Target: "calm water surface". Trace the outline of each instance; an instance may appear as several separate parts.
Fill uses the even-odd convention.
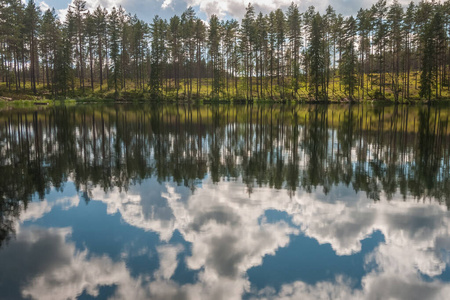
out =
[[[83,106],[25,110],[5,110],[0,112],[0,299],[329,299],[448,299],[450,292],[450,132],[448,128],[450,109],[433,107],[313,106],[131,106]]]

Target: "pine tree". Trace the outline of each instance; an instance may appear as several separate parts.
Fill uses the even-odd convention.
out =
[[[167,23],[158,16],[155,16],[151,25],[151,33],[152,37],[151,48],[151,63],[150,86],[150,90],[151,96],[157,99],[162,97],[162,85],[163,67],[165,48],[165,39],[166,33]]]
[[[148,28],[146,24],[137,18],[136,14],[131,20],[131,25],[132,37],[130,42],[131,44],[130,46],[132,55],[134,76],[135,82],[135,91],[141,88],[144,92],[144,83],[145,61],[146,43],[146,39],[148,35]]]
[[[40,12],[33,0],[29,0],[29,1],[25,9],[25,22],[24,31],[26,32],[29,49],[30,57],[30,69],[31,87],[35,95],[37,92],[36,83],[37,79],[39,70],[38,61],[38,32],[39,28]]]
[[[196,51],[194,35],[196,20],[194,9],[192,7],[188,7],[181,16],[181,30],[182,46],[184,54],[183,58],[184,64],[184,76],[186,79],[184,83],[185,93],[190,100],[192,95],[193,85],[193,68],[195,60],[195,49]]]
[[[352,16],[345,20],[343,34],[342,55],[340,63],[340,71],[342,75],[342,79],[345,86],[345,90],[349,99],[352,100],[354,99],[354,93],[357,86],[357,54],[354,47],[356,40],[356,34],[357,28],[355,19]]]
[[[379,0],[372,8],[374,15],[374,19],[375,35],[374,42],[376,45],[378,64],[379,82],[378,80],[379,88],[379,93],[378,97],[385,98],[385,94],[386,58],[386,50],[388,30],[388,26],[386,20],[387,7],[386,6],[386,0]]]
[[[268,42],[267,38],[268,32],[266,19],[261,12],[255,20],[255,41],[254,54],[256,66],[255,71],[256,77],[256,81],[257,95],[259,99],[264,97],[263,92],[263,79],[265,66],[263,57],[265,56],[266,50],[268,48],[267,43]]]
[[[2,41],[4,41],[2,48],[2,61],[3,79],[7,84],[9,90],[11,90],[11,84],[15,83],[15,90],[18,92],[22,85],[25,90],[25,75],[26,71],[25,54],[25,41],[24,20],[25,8],[20,0],[11,0],[3,4],[1,19],[2,19],[1,28]],[[20,65],[22,65],[22,71],[20,66]]]
[[[82,0],[74,0],[73,5],[73,16],[75,23],[74,22],[76,33],[75,39],[77,44],[76,53],[78,57],[78,63],[79,75],[80,87],[84,93],[85,86],[84,83],[84,71],[85,65],[84,56],[85,48],[84,50],[85,42],[85,34],[84,36],[85,28],[85,19],[87,10],[86,7],[86,1]]]
[[[112,63],[111,67],[111,74],[112,74],[111,78],[115,93],[116,97],[118,95],[119,83],[121,76],[120,71],[121,73],[120,40],[121,36],[120,27],[120,18],[117,9],[113,8],[111,12],[108,17],[108,30],[109,36],[110,54],[110,58]]]
[[[53,75],[52,75],[54,67],[55,60],[57,53],[57,47],[59,36],[59,27],[55,10],[48,9],[43,15],[41,24],[39,32],[39,46],[42,59],[43,68],[45,71],[43,77],[48,89],[51,89],[53,94]]]
[[[400,91],[400,63],[401,59],[400,56],[403,51],[403,36],[404,34],[402,29],[403,11],[402,7],[397,0],[394,0],[393,4],[390,7],[387,16],[387,20],[389,31],[388,35],[390,52],[391,56],[392,66],[390,74],[391,80],[391,87],[393,91],[395,103],[399,101]]]
[[[370,17],[370,10],[366,10],[360,9],[357,15],[357,26],[359,34],[359,38],[360,68],[359,75],[360,79],[359,80],[360,86],[362,93],[362,99],[366,98],[364,93],[365,87],[365,79],[366,73],[370,73],[370,62],[369,65],[369,72],[367,69],[366,61],[368,57],[370,60],[370,28],[371,22]],[[369,88],[367,82],[367,89]]]
[[[95,41],[96,33],[95,24],[95,20],[93,16],[90,12],[87,12],[85,20],[85,34],[88,48],[87,51],[89,58],[90,83],[92,92],[94,92],[94,58]]]
[[[288,9],[287,15],[288,31],[288,36],[290,44],[292,59],[292,69],[293,71],[291,77],[293,96],[298,95],[298,91],[300,87],[299,83],[300,79],[300,57],[301,37],[301,33],[300,29],[301,27],[301,16],[297,5],[292,2]]]
[[[414,30],[415,22],[415,6],[413,2],[411,2],[408,7],[405,14],[403,22],[404,41],[405,55],[404,59],[405,69],[405,83],[406,87],[405,92],[405,98],[410,99],[410,78],[412,59],[412,54],[414,38],[413,34]]]
[[[103,89],[103,78],[104,80],[103,71],[103,66],[105,54],[105,46],[107,42],[107,11],[98,6],[96,10],[94,11],[93,16],[94,21],[96,38],[96,42],[97,48],[96,53],[98,57],[99,71],[100,91],[104,90]]]
[[[248,100],[253,98],[252,86],[253,58],[253,47],[255,36],[255,28],[254,24],[255,20],[255,14],[254,7],[249,3],[246,9],[246,13],[241,23],[240,42],[240,50],[242,55],[244,67],[244,74],[246,82],[246,99]]]
[[[176,98],[178,99],[179,94],[181,74],[182,56],[182,48],[181,25],[181,21],[178,16],[174,16],[169,20],[168,38],[167,36],[168,42],[168,47],[170,50],[171,63],[173,68],[173,74],[174,82],[176,90]]]
[[[431,21],[426,23],[424,26],[421,38],[423,46],[423,50],[421,62],[420,96],[427,99],[430,102],[433,95],[433,89],[435,89],[435,97],[439,97],[438,91],[439,81],[439,59],[443,52],[445,44],[445,38],[444,24],[441,12],[437,9]]]
[[[286,19],[284,13],[280,8],[275,11],[276,40],[277,56],[277,64],[278,62],[277,71],[277,77],[278,85],[280,89],[280,97],[283,98],[285,97],[285,76],[284,53],[284,49],[286,38]]]
[[[216,15],[212,15],[210,19],[209,26],[208,40],[209,52],[211,60],[212,68],[212,96],[218,96],[221,88],[221,74],[219,65],[220,63],[220,53],[221,31],[221,26],[218,18]]]
[[[311,28],[309,34],[309,41],[308,56],[310,60],[310,88],[315,100],[319,100],[327,96],[324,93],[323,87],[325,79],[325,64],[324,49],[323,45],[324,41],[323,20],[320,14],[316,13],[312,18],[311,23]]]
[[[195,23],[194,35],[195,45],[196,66],[197,78],[197,97],[200,97],[200,93],[202,85],[202,67],[204,48],[204,44],[206,36],[206,28],[203,22],[199,19],[197,19]]]
[[[226,87],[227,95],[230,96],[229,88],[229,81],[231,76],[233,76],[235,80],[235,83],[237,83],[236,69],[237,53],[236,49],[237,45],[236,41],[239,25],[237,21],[232,19],[227,21],[224,26],[224,32],[225,30],[224,37],[225,53],[227,63],[226,70]],[[235,86],[236,91],[237,93],[237,86]]]
[[[129,53],[130,53],[129,49],[130,43],[129,38],[132,34],[131,33],[131,28],[129,23],[130,21],[130,15],[126,13],[124,9],[120,6],[118,10],[119,29],[120,39],[119,37],[120,57],[120,77],[121,89],[125,90],[127,89],[126,84],[126,79],[129,78],[129,65],[130,57]]]

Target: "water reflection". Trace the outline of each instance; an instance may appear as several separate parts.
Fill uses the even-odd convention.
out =
[[[445,299],[449,292],[450,216],[447,210],[449,199],[449,155],[448,110],[435,107],[315,107],[296,106],[266,107],[249,106],[189,107],[78,106],[53,108],[40,111],[5,111],[0,114],[0,171],[3,176],[0,184],[2,248],[0,252],[0,298],[15,299],[30,297],[40,299],[59,298],[172,299],[308,298],[357,299],[366,298]]]

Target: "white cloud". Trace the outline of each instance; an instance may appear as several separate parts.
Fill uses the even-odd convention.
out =
[[[162,6],[161,4],[161,8],[165,9],[171,6],[172,2],[172,0],[164,0]]]
[[[224,1],[216,0],[151,0],[147,1],[133,0],[93,0],[87,2],[87,8],[93,10],[99,6],[107,8],[109,11],[113,7],[117,8],[121,6],[129,13],[138,15],[138,17],[148,22],[152,20],[155,15],[168,19],[175,14],[180,15],[187,7],[192,6],[195,10],[208,18],[215,14],[222,18],[232,17],[241,20],[245,13],[245,9],[249,2],[254,6],[257,15],[260,11],[266,14],[279,8],[286,12],[287,9],[292,2],[291,0],[256,0],[252,1],[242,0],[228,0]],[[338,12],[346,16],[351,15],[356,15],[360,8],[369,8],[377,1],[371,0],[365,0],[361,1],[351,0],[328,0],[319,2],[311,0],[293,2],[298,5],[301,12],[306,11],[310,6],[314,6],[317,11],[324,13],[329,4]],[[58,14],[62,20],[65,18],[68,8],[58,9]],[[407,6],[410,1],[406,0],[399,0],[402,5]],[[41,2],[44,8],[48,6],[45,2]],[[388,5],[392,2],[393,1],[388,1]],[[69,3],[72,4],[73,0]]]
[[[46,3],[47,2],[41,1],[39,4],[39,10],[40,8],[41,12],[45,12],[50,9],[52,8]]]
[[[91,1],[86,1],[86,9],[92,12],[99,6],[108,10],[110,10],[114,7],[119,8],[122,4],[126,4],[126,1],[120,0],[89,0]],[[58,9],[57,12],[60,19],[61,20],[65,20],[68,10],[69,7],[73,7],[74,0],[71,0],[67,7],[66,8]]]

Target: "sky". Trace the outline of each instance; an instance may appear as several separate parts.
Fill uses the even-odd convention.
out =
[[[249,2],[248,0],[88,0],[87,5],[88,9],[93,9],[100,5],[108,9],[121,6],[132,15],[136,14],[138,18],[147,22],[151,22],[154,16],[158,15],[163,18],[168,19],[176,14],[180,15],[187,7],[192,6],[201,19],[208,20],[211,15],[215,14],[224,19],[232,18],[241,20],[245,12],[245,8]],[[295,0],[301,11],[305,11],[311,5],[315,6],[320,12],[324,12],[327,6],[330,5],[339,13],[346,15],[355,15],[360,8],[368,8],[377,1],[375,0],[324,0],[320,1],[314,0]],[[278,8],[286,10],[293,0],[253,0],[251,2],[254,6],[257,13],[261,12],[267,13]],[[36,0],[43,11],[49,8],[54,8],[60,16],[64,16],[68,6],[73,0]],[[406,5],[410,0],[398,0],[401,4]]]

